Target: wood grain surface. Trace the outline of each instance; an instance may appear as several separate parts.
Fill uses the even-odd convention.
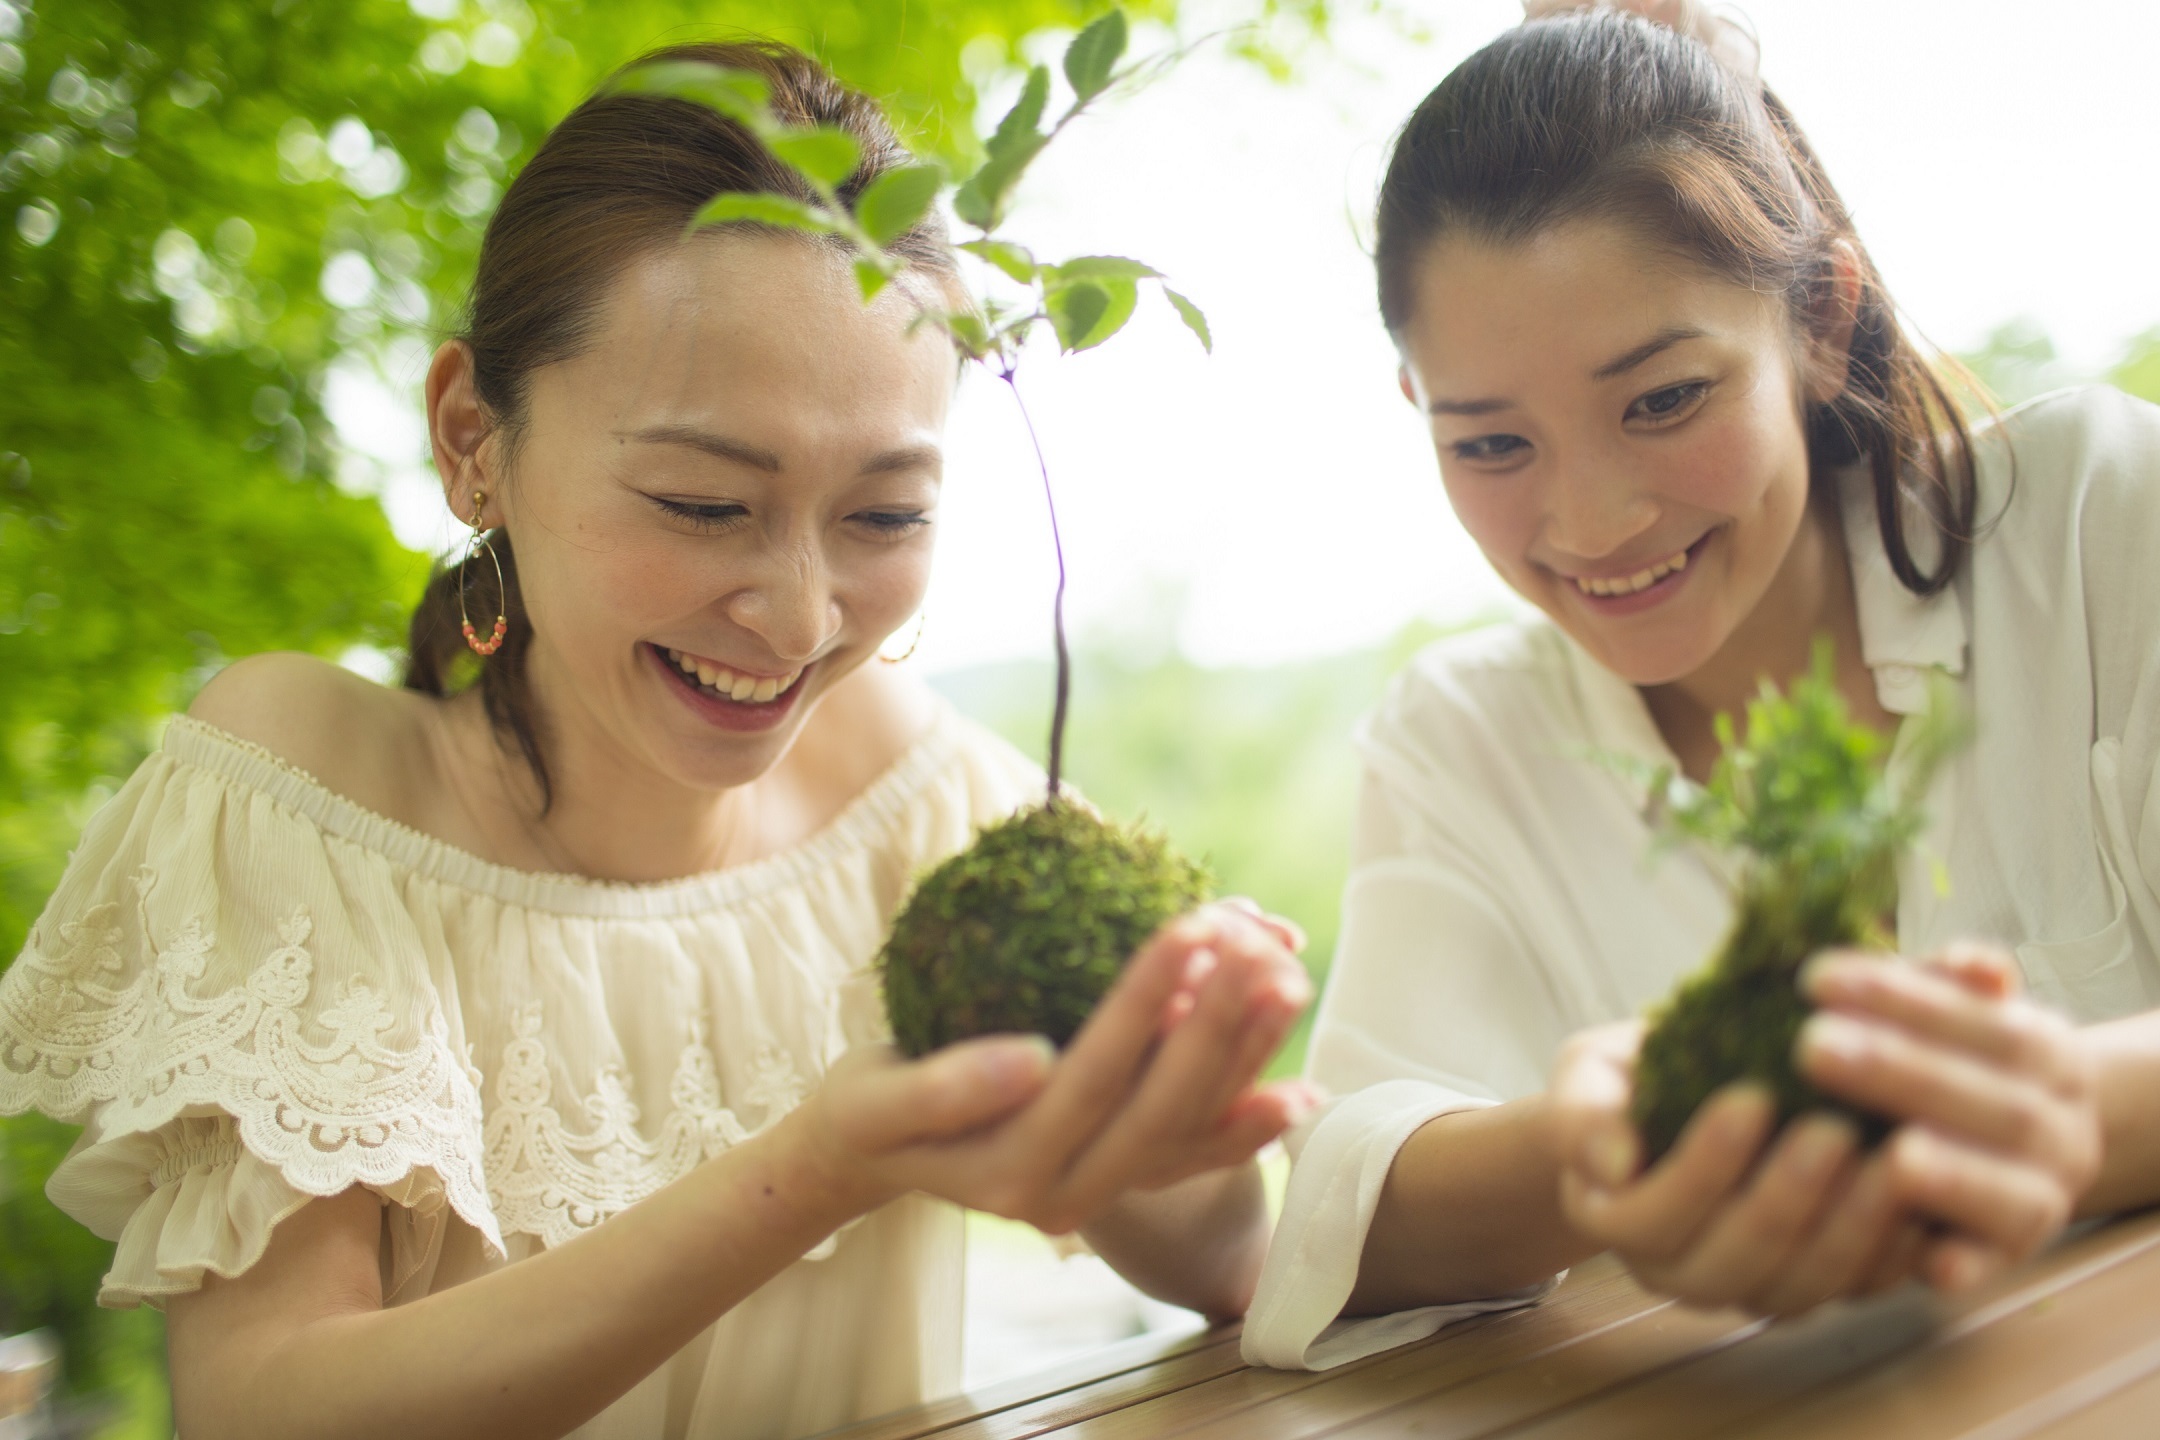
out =
[[[1414,1436],[1440,1440],[1687,1440],[1718,1435],[1774,1440],[2113,1440],[2160,1435],[2160,1212],[2148,1212],[2089,1229],[1973,1296],[1949,1302],[1916,1288],[1864,1303],[1827,1307],[1799,1321],[1770,1324],[1733,1312],[1696,1311],[1646,1294],[1607,1258],[1581,1265],[1543,1305],[1468,1320],[1433,1337],[1328,1372],[1251,1369],[1240,1362],[1234,1325],[1171,1339],[1136,1339],[1043,1374],[831,1431],[822,1440],[1014,1440],[1053,1435],[1070,1440],[1293,1440]]]

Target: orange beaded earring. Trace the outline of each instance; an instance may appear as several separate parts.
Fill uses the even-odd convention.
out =
[[[458,600],[464,640],[473,651],[484,658],[493,655],[502,645],[507,629],[506,614],[499,610],[490,636],[484,640],[479,638],[469,618],[466,607],[466,568],[484,552],[493,564],[497,576],[499,604],[506,607],[506,588],[500,560],[482,526],[486,496],[484,491],[476,490],[473,495],[474,510],[467,553],[461,565],[458,580]]]

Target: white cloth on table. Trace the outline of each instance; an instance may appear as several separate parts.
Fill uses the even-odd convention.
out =
[[[1338,946],[1309,1049],[1308,1075],[1341,1096],[1377,1086],[1399,1098],[1394,1123],[1347,1101],[1311,1119],[1245,1340],[1246,1356],[1278,1365],[1332,1363],[1391,1344],[1390,1318],[1338,1324],[1322,1357],[1305,1353],[1350,1292],[1373,1206],[1346,1223],[1332,1201],[1347,1173],[1383,1176],[1407,1135],[1432,1116],[1535,1093],[1569,1032],[1641,1013],[1709,955],[1730,920],[1729,862],[1694,847],[1657,851],[1649,790],[1599,757],[1675,765],[1638,692],[1541,619],[1442,640],[1414,659],[1358,734],[1364,772]],[[2096,387],[2049,396],[2019,408],[1979,437],[1981,535],[1955,585],[1929,599],[1912,595],[1891,573],[1864,476],[1845,475],[1842,507],[1864,650],[1883,707],[1903,717],[1926,707],[1930,671],[1949,677],[1976,724],[1976,740],[1939,772],[1928,797],[1929,828],[1899,875],[1898,944],[1916,954],[1966,936],[2013,946],[2032,994],[2084,1022],[2160,1006],[2160,446],[2160,409]]]
[[[914,876],[1033,795],[1041,775],[1015,751],[942,704],[933,727],[815,838],[761,862],[663,884],[611,884],[500,868],[352,804],[258,748],[185,718],[93,821],[21,956],[0,980],[0,1114],[36,1108],[86,1128],[48,1187],[58,1205],[118,1246],[100,1301],[124,1306],[198,1288],[206,1272],[233,1277],[261,1258],[275,1224],[311,1199],[362,1184],[383,1200],[385,1302],[401,1304],[528,1257],[597,1225],[789,1112],[848,1045],[886,1037],[867,966]],[[865,1217],[750,1296],[576,1435],[589,1440],[799,1436],[958,1387],[964,1234],[958,1208],[912,1196]]]

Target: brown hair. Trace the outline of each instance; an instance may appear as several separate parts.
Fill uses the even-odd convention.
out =
[[[639,255],[676,241],[703,204],[724,192],[774,192],[806,202],[816,198],[797,172],[769,154],[745,129],[704,106],[676,99],[614,92],[605,85],[555,127],[509,187],[484,232],[463,340],[472,350],[476,397],[513,456],[524,423],[531,376],[538,368],[577,356],[590,342],[605,291]],[[753,72],[767,83],[774,116],[791,126],[831,125],[848,133],[861,146],[862,162],[837,193],[851,209],[868,183],[910,159],[874,101],[843,85],[806,54],[776,42],[675,45],[641,57],[625,70],[657,62],[696,61]],[[509,537],[499,530],[490,536],[505,576],[499,608],[510,624],[499,651],[479,664],[478,683],[486,711],[498,732],[514,742],[540,786],[544,808],[552,798],[541,727],[525,668],[532,636]],[[432,578],[410,621],[405,688],[440,697],[450,692],[469,662],[460,628],[459,585],[470,584],[469,609],[483,631],[497,610],[493,567],[484,559],[447,566]],[[888,247],[915,267],[949,282],[956,269],[936,210]]]
[[[1785,300],[1796,325],[1813,331],[1832,303],[1839,241],[1858,255],[1860,294],[1844,390],[1806,417],[1811,469],[1819,489],[1830,469],[1867,458],[1884,549],[1899,580],[1917,595],[1935,594],[1953,581],[1973,533],[1976,481],[1971,433],[1943,382],[1900,328],[1893,303],[1859,240],[1847,210],[1792,116],[1767,86],[1724,68],[1704,45],[1639,17],[1593,10],[1520,24],[1458,66],[1421,102],[1396,141],[1377,205],[1375,251],[1380,311],[1391,333],[1399,336],[1414,307],[1415,264],[1435,240],[1457,230],[1509,244],[1566,221],[1600,215],[1632,224],[1718,275]],[[1916,510],[1935,531],[1932,569],[1916,559],[1908,525]]]

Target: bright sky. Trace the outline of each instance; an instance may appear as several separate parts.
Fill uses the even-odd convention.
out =
[[[1390,133],[1449,67],[1520,14],[1512,0],[1452,0],[1411,7],[1434,33],[1423,45],[1376,21],[1350,22],[1290,87],[1213,54],[1193,58],[1162,85],[1066,132],[1031,177],[1010,229],[1043,254],[1127,253],[1165,270],[1208,311],[1217,341],[1211,358],[1149,297],[1130,330],[1095,354],[1060,360],[1046,344],[1026,359],[1021,376],[1053,466],[1072,574],[1071,613],[1080,627],[1102,626],[1215,663],[1259,663],[1368,645],[1416,617],[1455,618],[1506,603],[1506,595],[1446,509],[1423,427],[1395,389],[1393,351],[1376,322],[1361,235]],[[1762,38],[1764,72],[1808,130],[1910,320],[1941,345],[1964,349],[2013,316],[2036,319],[2073,363],[2097,370],[2134,334],[2160,323],[2160,189],[2149,138],[2160,133],[2160,7],[2134,0],[2073,0],[2044,7],[1969,0],[1754,0],[1743,7]],[[972,377],[954,416],[940,555],[919,662],[930,670],[1047,653],[1051,556],[1031,455],[1002,386]],[[431,484],[412,465],[420,437],[408,404],[347,384],[333,389],[333,411],[354,443],[405,472],[386,498],[403,537],[442,546],[452,537]]]

